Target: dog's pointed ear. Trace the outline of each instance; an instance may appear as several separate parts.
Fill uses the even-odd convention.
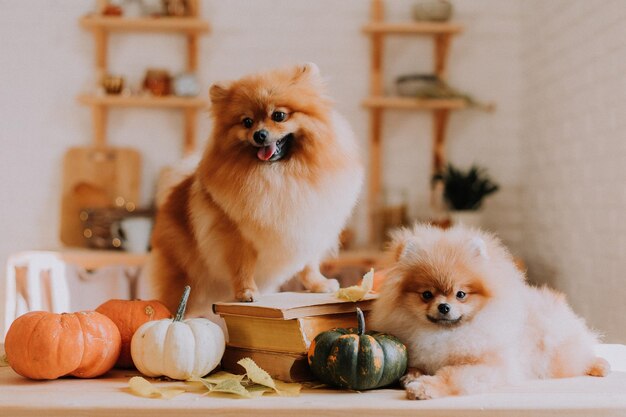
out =
[[[399,245],[396,251],[396,261],[404,261],[412,259],[419,255],[423,251],[422,245],[418,238],[414,237],[410,237]]]
[[[293,79],[295,81],[305,80],[306,79],[314,81],[320,81],[321,77],[319,67],[314,63],[304,63],[306,64],[299,65],[294,68],[293,73],[294,74]]]
[[[212,103],[220,102],[224,100],[228,97],[229,93],[229,85],[222,83],[216,83],[211,86],[209,90],[209,95]]]
[[[484,240],[479,236],[475,236],[469,241],[468,245],[471,252],[474,256],[479,257],[485,259],[489,258],[486,244]]]

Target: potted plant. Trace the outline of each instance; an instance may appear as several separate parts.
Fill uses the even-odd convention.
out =
[[[492,181],[485,168],[482,168],[476,165],[472,165],[467,171],[448,164],[444,171],[434,175],[433,181],[441,181],[443,184],[443,198],[447,207],[448,207],[453,224],[463,223],[469,226],[481,227],[481,214],[480,209],[482,205],[484,198],[498,191],[499,185]]]

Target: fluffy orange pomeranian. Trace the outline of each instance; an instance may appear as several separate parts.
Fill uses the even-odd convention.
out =
[[[277,291],[281,284],[297,274],[306,288],[314,292],[331,292],[338,288],[338,281],[325,278],[319,271],[319,262],[337,247],[338,237],[354,206],[361,187],[363,171],[353,133],[345,120],[337,114],[331,101],[324,95],[323,83],[317,67],[313,63],[249,76],[236,81],[212,85],[210,92],[213,131],[211,139],[196,171],[171,191],[168,198],[158,213],[152,238],[151,275],[157,297],[174,310],[185,285],[192,286],[189,314],[210,316],[211,303],[221,300],[253,301],[260,293]]]
[[[413,229],[398,230],[392,239],[391,252],[396,262],[381,290],[372,313],[373,328],[395,335],[406,344],[409,354],[409,372],[401,379],[409,399],[428,399],[481,392],[500,384],[515,383],[525,379],[570,377],[582,375],[605,376],[610,368],[604,359],[595,357],[593,347],[598,338],[570,308],[562,295],[546,288],[535,288],[526,284],[524,274],[517,268],[509,252],[495,237],[480,231],[459,226],[446,230],[418,224]]]

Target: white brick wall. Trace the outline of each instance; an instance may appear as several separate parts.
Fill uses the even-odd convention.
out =
[[[464,168],[476,163],[487,168],[494,179],[501,184],[501,191],[487,199],[484,205],[486,226],[500,235],[516,254],[521,249],[521,163],[520,120],[522,88],[520,54],[521,10],[519,0],[455,0],[454,20],[464,25],[464,31],[453,39],[449,56],[448,73],[450,84],[480,100],[497,104],[496,113],[486,113],[476,110],[453,112],[450,118],[447,139],[449,161]],[[431,117],[428,113],[396,111],[388,111],[385,115],[383,139],[385,146],[384,164],[385,168],[385,183],[389,188],[408,190],[412,214],[418,217],[429,214],[429,185],[431,170]],[[386,40],[385,59],[386,87],[393,92],[395,76],[408,73],[432,71],[432,40],[428,38],[402,37],[390,37]],[[414,0],[387,0],[387,20],[408,20]]]
[[[494,115],[471,110],[452,114],[449,130],[449,158],[460,166],[476,162],[487,167],[503,189],[485,204],[488,226],[499,233],[516,254],[524,255],[534,281],[548,282],[566,292],[576,308],[613,341],[625,342],[626,293],[621,279],[626,268],[626,222],[620,218],[626,207],[626,125],[626,1],[564,0],[455,0],[456,18],[467,30],[452,42],[449,73],[451,83],[481,99],[497,103]],[[67,147],[87,143],[91,135],[90,114],[73,99],[93,78],[93,45],[90,35],[78,27],[77,18],[92,9],[94,2],[66,0],[61,8],[56,2],[4,2],[0,20],[0,139],[4,152],[0,153],[0,267],[9,253],[24,249],[57,247],[61,157]],[[368,132],[368,114],[360,105],[368,87],[369,42],[359,29],[368,19],[370,1],[362,0],[228,0],[203,0],[203,14],[213,25],[213,33],[201,41],[200,79],[203,85],[263,68],[301,61],[316,61],[329,79],[329,89],[365,146]],[[416,215],[427,207],[430,170],[431,120],[425,113],[388,112],[385,125],[385,182],[390,188],[407,188]],[[169,112],[137,109],[111,112],[110,137],[113,144],[134,144],[144,155],[143,202],[148,203],[159,166],[175,161],[180,155],[180,116]],[[111,46],[111,69],[138,81],[148,64],[178,70],[184,61],[184,45],[178,37],[145,35],[114,35]],[[432,63],[431,43],[425,40],[392,39],[386,45],[387,85],[391,90],[395,76],[412,71],[429,71]],[[387,0],[389,20],[407,20],[414,0]],[[206,138],[209,128],[206,118],[199,126],[200,135]],[[55,48],[41,47],[51,38],[56,41]]]
[[[5,2],[0,18],[0,142],[5,150],[0,155],[0,229],[4,234],[0,242],[0,266],[11,252],[28,249],[59,247],[58,230],[62,155],[69,146],[86,145],[92,136],[90,112],[76,103],[75,96],[93,81],[93,41],[89,33],[78,26],[78,18],[93,9],[95,1],[65,0],[62,7],[52,2]],[[359,104],[369,91],[369,41],[360,28],[369,20],[369,0],[228,0],[202,0],[202,14],[212,24],[212,33],[200,41],[199,77],[204,88],[214,81],[235,78],[242,74],[296,62],[316,61],[328,79],[329,91],[354,128],[365,152],[368,134],[368,112]],[[449,153],[451,161],[466,166],[474,161],[488,167],[495,178],[503,184],[503,190],[487,202],[488,222],[517,249],[521,230],[519,207],[520,170],[519,111],[521,88],[519,57],[520,6],[518,0],[457,0],[455,20],[462,22],[467,30],[452,42],[449,73],[451,83],[481,99],[497,102],[498,110],[493,115],[471,110],[453,113],[449,129]],[[385,129],[385,185],[407,189],[414,214],[425,211],[429,196],[431,119],[426,112],[389,112]],[[109,140],[114,145],[134,146],[143,153],[142,204],[151,201],[156,175],[161,166],[179,159],[182,115],[167,111],[140,109],[111,110],[109,121]],[[185,55],[183,37],[149,34],[116,34],[111,37],[109,58],[111,71],[124,74],[130,82],[139,82],[147,66],[158,66],[180,71]],[[432,69],[432,41],[428,39],[389,39],[386,52],[387,85],[390,89],[397,74]],[[389,20],[409,20],[413,0],[387,0]],[[198,130],[200,138],[207,137],[210,127],[207,118],[202,118]],[[58,41],[54,48],[41,47],[47,38]],[[358,218],[365,220],[364,210]]]
[[[531,278],[537,282],[547,283],[565,292],[575,310],[587,318],[590,324],[605,334],[607,341],[625,343],[626,339],[626,200],[626,3],[622,0],[606,1],[572,0],[522,1],[522,53],[523,81],[522,140],[525,159],[523,165],[525,192],[523,200],[524,225],[523,252]]]

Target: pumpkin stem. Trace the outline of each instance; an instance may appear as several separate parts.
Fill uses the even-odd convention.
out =
[[[184,289],[184,292],[180,301],[174,321],[182,321],[182,320],[184,316],[190,291],[190,286],[186,285]]]
[[[363,313],[361,309],[357,307],[356,309],[357,315],[358,328],[357,331],[359,336],[363,335],[365,331],[365,322]]]

